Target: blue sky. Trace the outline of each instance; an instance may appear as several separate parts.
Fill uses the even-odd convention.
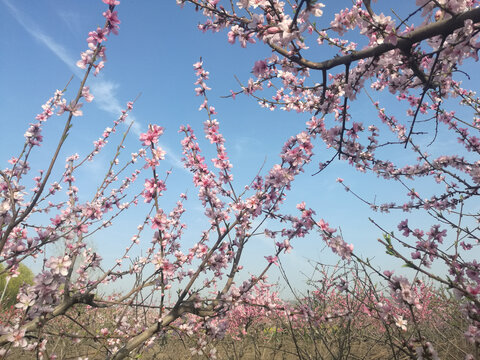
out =
[[[211,72],[209,100],[216,108],[232,164],[237,187],[241,188],[251,180],[266,160],[266,170],[278,161],[278,154],[284,141],[304,128],[309,114],[286,113],[279,110],[273,112],[260,108],[252,98],[238,96],[236,100],[221,98],[239,87],[233,75],[246,82],[255,61],[270,56],[271,52],[261,43],[244,49],[227,44],[226,34],[201,33],[195,27],[202,17],[189,6],[182,10],[172,1],[123,1],[117,9],[121,20],[120,35],[110,37],[106,44],[108,61],[101,75],[89,82],[95,101],[84,106],[84,116],[76,119],[60,160],[74,153],[85,154],[104,129],[116,118],[126,102],[142,93],[131,116],[137,122],[127,143],[128,154],[139,147],[138,136],[152,122],[167,128],[160,145],[168,152],[163,170],[173,169],[173,173],[167,184],[168,190],[162,202],[167,210],[171,208],[181,192],[188,191],[190,198],[185,219],[189,227],[184,241],[191,245],[205,225],[189,175],[180,165],[181,150],[177,130],[181,124],[191,124],[200,138],[205,115],[197,110],[202,100],[193,93],[195,77],[192,66],[202,56],[206,70]],[[87,33],[103,23],[104,4],[99,0],[78,1],[68,0],[0,0],[0,26],[1,30],[0,83],[0,148],[2,168],[6,167],[9,158],[19,153],[23,144],[23,134],[45,101],[75,75],[66,98],[71,98],[78,87],[81,70],[75,66],[81,51],[85,51]],[[381,234],[367,219],[372,216],[387,228],[395,230],[397,221],[406,218],[404,214],[384,215],[372,212],[334,181],[340,176],[355,190],[380,203],[398,199],[404,192],[398,184],[388,183],[354,171],[345,163],[336,162],[320,175],[314,176],[318,162],[331,158],[331,153],[318,142],[315,160],[298,179],[284,207],[295,212],[294,205],[303,200],[333,227],[340,227],[346,241],[353,244],[361,255],[373,257],[379,265],[392,267],[392,259],[385,256],[376,240]],[[315,234],[295,242],[293,253],[281,258],[293,281],[302,287],[304,277],[301,273],[309,274],[312,270],[306,259],[334,264],[337,260]],[[92,241],[107,260],[116,259],[112,249],[124,249],[144,214],[140,208],[134,209],[114,227]],[[63,125],[64,118],[53,116],[44,132],[46,140],[33,156],[31,167],[37,170],[46,166],[45,160],[52,151]],[[88,200],[95,189],[93,179],[100,178],[113,148],[113,147],[78,174],[81,199]],[[272,254],[272,246],[266,239],[258,239],[247,251],[244,265],[247,270],[255,273],[266,263],[262,256]],[[364,118],[367,125],[377,114],[364,98],[353,105],[357,119]],[[415,218],[418,227],[429,223],[429,218]],[[388,110],[404,112],[389,99]],[[404,153],[393,151],[391,158],[404,159]],[[455,139],[442,138],[443,144],[454,146]],[[205,140],[202,145],[207,154],[213,154]],[[63,165],[61,160],[56,166],[60,171]],[[271,276],[275,280],[279,275],[274,271]],[[346,6],[349,1],[335,3]],[[325,20],[331,21],[327,11]]]

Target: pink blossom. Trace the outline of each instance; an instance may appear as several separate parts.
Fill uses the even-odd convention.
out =
[[[103,15],[108,21],[108,25],[107,27],[108,33],[112,32],[116,35],[118,35],[119,24],[122,22],[118,19],[118,15],[117,11],[113,11],[113,13],[110,9],[103,13]]]
[[[143,145],[148,146],[159,143],[158,142],[158,138],[163,134],[164,128],[154,124],[155,125],[149,125],[149,129],[148,129],[147,133],[142,133],[140,136],[140,141],[142,141]]]
[[[83,115],[83,112],[79,109],[84,105],[81,103],[76,103],[73,101],[68,105],[65,104],[67,103],[63,103],[60,107],[60,109],[57,114],[60,115],[61,115],[66,111],[70,112],[72,116],[78,117]]]
[[[116,0],[101,0],[106,4],[111,6],[115,6],[120,4],[120,1]]]
[[[8,337],[8,341],[12,343],[14,347],[24,347],[27,345],[27,341],[25,338],[25,329],[20,328],[13,331]]]
[[[401,329],[403,331],[407,331],[407,320],[405,320],[404,321],[403,316],[400,316],[396,317],[395,325]]]
[[[100,61],[99,63],[94,66],[95,67],[94,76],[97,76],[99,72],[103,69],[104,65],[104,61]]]
[[[259,77],[265,73],[268,69],[267,63],[263,60],[258,60],[260,61],[256,61],[254,66],[253,69],[253,74],[257,77]]]
[[[89,37],[87,38],[87,42],[94,45],[95,46],[98,44],[102,43],[102,42],[107,40],[107,30],[102,28],[98,27],[96,31],[93,31],[89,32]]]
[[[273,264],[278,266],[279,265],[278,262],[278,257],[276,256],[265,256],[266,261],[267,260],[269,264]]]
[[[89,88],[88,86],[84,86],[82,90],[82,95],[84,98],[86,102],[91,102],[94,98],[94,96],[89,92]]]
[[[86,65],[92,64],[93,60],[93,52],[92,50],[88,50],[86,51],[81,53],[81,58],[76,64],[79,68],[84,69],[88,66]]]
[[[67,276],[69,268],[72,263],[71,258],[67,255],[66,255],[62,257],[52,257],[47,261],[46,266],[50,268],[51,269],[53,274],[59,274],[63,276]]]

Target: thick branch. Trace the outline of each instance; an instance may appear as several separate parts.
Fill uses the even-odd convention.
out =
[[[410,49],[412,45],[435,36],[443,35],[447,35],[458,29],[463,27],[465,20],[471,20],[475,23],[480,22],[480,8],[475,8],[449,19],[436,22],[417,29],[399,38],[396,45],[389,43],[384,43],[374,47],[370,47],[348,55],[337,57],[321,62],[315,62],[296,56],[292,56],[288,50],[271,43],[269,44],[275,51],[297,63],[311,69],[324,70],[328,70],[338,66],[350,64],[355,61],[381,55],[393,49]]]
[[[56,317],[64,314],[74,305],[78,303],[91,304],[93,300],[94,296],[93,294],[77,294],[76,296],[70,297],[66,299],[51,312],[44,316],[40,316],[34,319],[21,328],[27,333],[34,331],[50,320]],[[4,346],[10,342],[9,339],[10,334],[6,334],[1,336],[0,337],[0,346]]]
[[[122,348],[109,359],[114,360],[124,359],[129,356],[129,353],[149,339],[159,331],[169,325],[184,314],[189,313],[195,314],[201,316],[209,316],[213,315],[213,307],[211,306],[207,309],[196,309],[193,303],[186,301],[182,305],[174,307],[161,321],[150,326],[145,330],[129,340],[126,345]]]

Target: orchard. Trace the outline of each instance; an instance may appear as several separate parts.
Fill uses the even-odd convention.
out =
[[[419,0],[402,3],[364,0],[331,2],[308,0],[176,0],[179,15],[191,20],[191,29],[222,44],[215,54],[206,43],[185,42],[173,18],[158,13],[158,24],[129,24],[122,18],[122,5],[141,13],[168,8],[165,4],[132,5],[116,0],[100,0],[80,4],[99,25],[80,35],[87,39],[73,62],[55,39],[46,35],[10,0],[2,0],[2,5],[31,37],[54,53],[63,64],[50,76],[66,79],[48,94],[33,94],[40,109],[35,117],[12,119],[7,109],[1,120],[4,144],[14,137],[16,146],[2,146],[0,181],[0,354],[1,358],[75,359],[178,358],[239,359],[480,359],[480,254],[479,250],[480,130],[480,100],[477,96],[480,7],[477,0]],[[156,59],[155,47],[172,67],[161,66],[142,81],[155,81],[157,89],[177,98],[175,105],[160,98],[152,104],[144,103],[149,91],[133,92],[121,107],[105,79],[110,65],[134,56],[138,61],[125,63],[123,74],[131,82],[149,58]],[[227,112],[242,100],[252,113],[238,125],[255,135],[256,168],[248,174],[232,160],[246,156],[239,140],[231,150],[229,136],[234,137]],[[303,247],[313,254],[324,248],[330,263],[311,257],[313,273],[300,284],[293,268],[283,265]],[[154,123],[135,119],[142,107],[181,113],[191,101],[194,118],[159,117]],[[3,108],[23,95],[8,88],[22,85],[28,94],[42,84],[2,84]],[[177,43],[198,53],[188,68],[181,68],[182,56],[171,49]],[[114,119],[88,122],[95,106],[117,115]],[[236,55],[235,66],[223,61],[209,67],[222,52]],[[130,34],[122,29],[159,27],[158,33]],[[225,89],[214,73],[235,79],[234,87]],[[266,131],[262,121],[266,113],[280,122]],[[321,205],[335,186],[343,195],[333,195],[334,206]],[[361,210],[354,216],[332,216],[348,210],[354,202]],[[15,66],[14,51],[2,55],[7,66]],[[346,172],[327,187],[321,178]],[[191,86],[184,94],[182,75],[188,72]],[[175,192],[186,173],[190,181],[183,191]],[[65,22],[74,34],[82,21]],[[369,237],[368,248],[359,243],[357,236]],[[272,274],[281,274],[284,290],[280,288]],[[26,129],[22,135],[11,130],[20,125]],[[282,122],[286,112],[293,126]],[[177,138],[175,148],[164,143]]]

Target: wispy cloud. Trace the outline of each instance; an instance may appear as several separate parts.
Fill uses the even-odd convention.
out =
[[[116,115],[120,114],[123,108],[116,96],[116,92],[119,87],[117,83],[99,78],[91,80],[91,89],[95,97],[97,105],[103,110]],[[180,157],[165,144],[160,143],[160,146],[167,152],[167,160],[176,168],[183,170],[185,169],[180,159]],[[132,132],[138,136],[143,132],[146,131],[138,122],[133,115],[129,115],[129,120],[133,120]]]
[[[58,10],[57,13],[62,22],[67,26],[72,34],[78,34],[81,30],[81,20],[77,12],[73,11],[63,10]]]
[[[7,7],[13,16],[22,27],[26,31],[34,38],[43,44],[57,56],[62,62],[66,64],[71,71],[78,77],[80,77],[81,73],[79,69],[75,66],[75,62],[74,58],[70,56],[65,48],[61,45],[56,42],[49,36],[40,30],[40,28],[27,16],[23,13],[17,8],[8,0],[1,0]]]
[[[116,116],[120,116],[121,112],[126,107],[121,105],[116,94],[119,85],[112,81],[107,80],[100,78],[90,79],[90,86],[92,94],[95,96],[95,102],[98,107],[102,110]],[[135,121],[132,127],[133,133],[138,136],[144,131],[139,123],[133,115],[129,115],[129,120]]]
[[[83,75],[82,71],[76,66],[76,60],[65,47],[57,42],[40,28],[34,21],[12,4],[11,0],[1,0],[9,10],[12,15],[25,31],[49,49],[58,59],[62,61],[77,78],[81,78]],[[90,79],[90,85],[91,91],[95,98],[94,102],[100,109],[115,116],[120,116],[122,110],[126,106],[122,106],[116,94],[120,84],[101,77]],[[167,153],[167,160],[176,168],[185,170],[180,160],[180,156],[163,144],[162,147]],[[131,131],[138,136],[145,131],[133,115],[129,115],[129,119],[135,121]]]

